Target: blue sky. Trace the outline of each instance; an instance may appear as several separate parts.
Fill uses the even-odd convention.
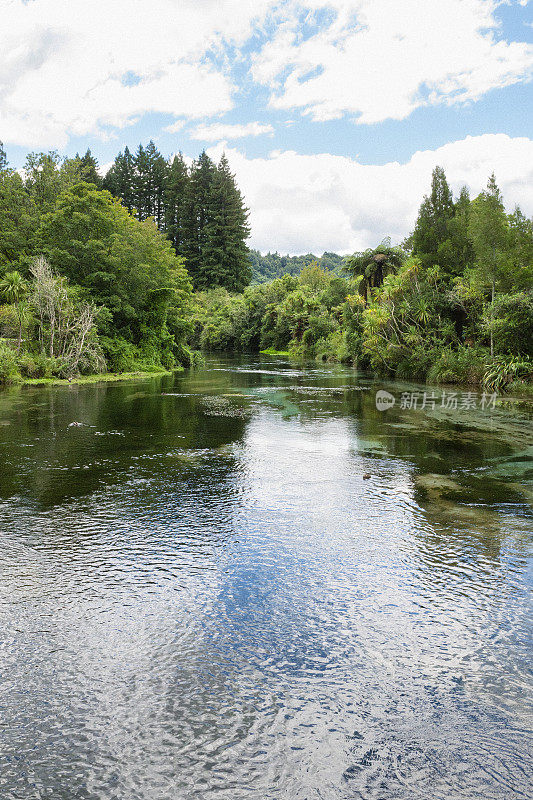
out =
[[[528,0],[301,0],[155,0],[150,4],[136,0],[31,0],[3,0],[3,24],[0,36],[0,134],[12,165],[20,168],[29,150],[56,149],[64,156],[90,149],[104,167],[120,149],[153,139],[165,156],[181,149],[191,159],[205,147],[216,158],[225,148],[251,210],[252,245],[263,249],[297,252],[332,250],[347,252],[376,243],[386,234],[399,241],[410,231],[434,164],[442,163],[456,192],[464,182],[477,194],[494,168],[509,207],[518,201],[526,213],[533,214],[533,161],[532,120],[533,18]]]

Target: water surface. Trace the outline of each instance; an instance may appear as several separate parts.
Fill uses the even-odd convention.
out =
[[[352,800],[510,800],[531,796],[531,655],[533,416],[529,403],[504,402],[493,409],[401,409],[400,393],[425,387],[376,384],[349,369],[311,366],[303,369],[272,358],[210,359],[207,370],[129,383],[10,390],[0,394],[0,797],[57,800]],[[376,388],[391,390],[398,402],[384,413],[374,407]]]

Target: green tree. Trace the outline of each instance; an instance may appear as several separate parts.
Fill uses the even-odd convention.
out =
[[[33,246],[36,228],[38,224],[38,209],[34,200],[26,189],[19,173],[7,168],[0,171],[0,273],[10,265],[23,264],[33,253]]]
[[[135,190],[134,186],[135,176],[135,171],[134,158],[127,146],[123,152],[118,154],[112,166],[108,171],[103,181],[103,188],[119,199],[127,210],[132,213],[135,207]]]
[[[203,273],[200,278],[200,284],[206,288],[210,286],[222,286],[233,292],[242,292],[251,280],[251,268],[246,245],[246,240],[249,235],[248,214],[225,155],[222,155],[219,165],[214,173],[208,203],[208,220],[205,228],[206,234],[204,249],[201,265]]]
[[[508,216],[509,226],[509,268],[507,273],[505,290],[520,289],[527,290],[533,288],[533,221],[524,216],[520,208],[516,206],[514,212]]]
[[[8,164],[6,152],[5,152],[2,141],[0,141],[0,171],[2,171],[6,169]]]
[[[150,358],[158,358],[165,349],[179,357],[183,343],[185,328],[182,322],[191,288],[188,276],[180,260],[176,256],[169,241],[157,229],[152,219],[138,221],[115,199],[106,191],[99,191],[91,184],[79,183],[61,195],[54,209],[43,217],[38,239],[41,251],[48,256],[53,269],[85,289],[96,302],[107,309],[107,314],[99,316],[99,331],[111,338],[118,336],[145,350]],[[167,324],[171,316],[173,325]]]
[[[216,166],[204,150],[199,158],[192,165],[184,205],[184,241],[183,254],[186,260],[186,266],[193,280],[193,284],[196,289],[208,288],[211,284],[204,267],[208,238],[208,225],[210,221],[213,192],[213,183],[216,172]]]
[[[449,238],[449,223],[454,214],[453,197],[443,169],[438,166],[433,169],[430,195],[425,195],[421,205],[412,238],[412,249],[413,255],[417,256],[423,266],[430,266],[434,264],[439,264],[442,254],[438,252]]]
[[[94,184],[98,188],[102,188],[102,179],[98,170],[98,162],[92,154],[90,149],[87,149],[86,153],[80,158],[80,179],[86,182]]]
[[[189,178],[187,168],[182,155],[180,151],[172,160],[169,166],[164,195],[164,222],[165,230],[177,255],[183,255],[185,248],[185,205]]]
[[[472,246],[468,236],[468,222],[470,206],[470,200],[467,188],[463,186],[459,197],[455,203],[443,169],[437,166],[433,171],[430,194],[425,196],[421,205],[414,230],[408,240],[408,247],[425,268],[435,265],[440,266],[445,276],[452,277],[461,274],[467,266],[473,264],[473,255]]]
[[[67,160],[63,166],[59,155],[55,150],[47,153],[29,153],[24,166],[25,180],[25,187],[34,201],[40,213],[48,211],[55,203],[60,193],[79,179],[78,165],[71,160]]]
[[[345,261],[344,270],[357,281],[359,291],[367,304],[373,290],[382,286],[384,280],[387,275],[395,273],[405,261],[406,255],[401,248],[391,246],[390,238],[385,238],[377,248],[370,248],[362,252],[355,253]]]
[[[439,256],[443,270],[449,275],[457,275],[461,274],[474,263],[475,256],[472,243],[470,239],[468,229],[470,216],[471,204],[468,188],[463,186],[457,199],[454,203],[454,213],[448,224],[449,238],[440,246]]]
[[[134,179],[135,205],[139,219],[143,220],[149,217],[154,217],[159,228],[163,227],[164,215],[164,208],[163,201],[166,185],[168,166],[165,160],[157,149],[152,139],[145,148],[140,144],[134,159]]]
[[[477,273],[482,283],[490,287],[491,299],[491,309],[493,309],[497,284],[504,274],[505,267],[509,260],[509,224],[506,216],[501,194],[493,173],[488,182],[486,190],[479,195],[473,202],[469,222],[469,235],[472,241],[476,259],[475,264]],[[494,355],[493,325],[490,325],[490,346],[491,356]]]
[[[28,287],[27,283],[19,272],[15,270],[6,273],[0,281],[0,293],[8,303],[14,305],[16,309],[19,324],[18,347],[18,351],[20,351],[22,341],[23,319],[24,321],[23,305],[28,291]]]

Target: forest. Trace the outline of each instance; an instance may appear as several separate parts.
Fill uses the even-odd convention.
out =
[[[285,353],[290,358],[345,362],[376,374],[435,382],[485,386],[493,391],[530,390],[533,373],[533,224],[517,207],[508,214],[494,174],[478,197],[471,198],[466,187],[454,198],[443,169],[435,167],[412,233],[400,246],[386,239],[370,249],[344,257],[336,254],[285,256],[248,249],[249,213],[225,155],[216,165],[204,151],[189,165],[180,153],[166,160],[152,142],[132,153],[126,147],[103,177],[91,153],[62,160],[56,152],[30,154],[22,171],[12,169],[0,144],[0,382],[136,371],[170,370],[193,364],[197,350]]]

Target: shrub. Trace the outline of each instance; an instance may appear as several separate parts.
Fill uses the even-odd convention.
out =
[[[28,353],[23,353],[19,355],[17,362],[19,371],[24,378],[50,378],[60,373],[60,365],[56,359],[50,358],[42,354],[33,355]]]
[[[533,291],[501,296],[494,302],[492,326],[495,346],[497,353],[508,353],[533,357]],[[490,309],[487,309],[487,315],[490,319]]]
[[[427,378],[428,382],[443,383],[459,383],[474,385],[482,384],[485,371],[485,365],[488,353],[486,349],[478,347],[470,347],[462,345],[455,349],[448,348],[435,358],[435,354],[431,354],[434,362],[428,371]]]
[[[0,342],[0,385],[8,385],[20,381],[20,374],[17,365],[16,353],[12,348]]]
[[[128,372],[134,370],[139,355],[136,346],[121,337],[112,338],[101,336],[100,340],[107,364],[108,368],[111,372]]]
[[[503,393],[508,389],[511,384],[516,384],[520,382],[526,385],[533,380],[533,360],[522,357],[501,357],[494,358],[493,362],[487,365],[483,378],[483,384],[486,389],[491,392]]]

